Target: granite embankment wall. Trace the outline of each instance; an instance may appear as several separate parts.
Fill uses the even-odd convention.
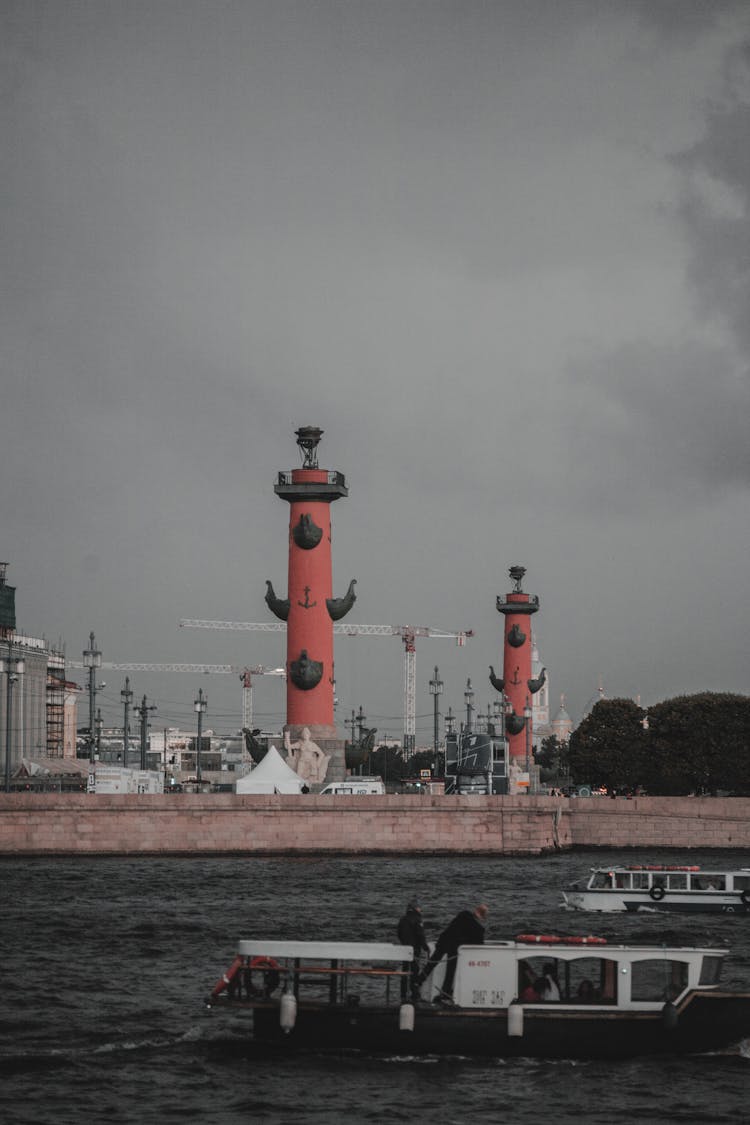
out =
[[[391,796],[358,797],[195,795],[140,795],[0,794],[0,856],[212,853],[283,854],[288,853],[532,855],[578,847],[722,848],[750,849],[750,798],[604,798]]]

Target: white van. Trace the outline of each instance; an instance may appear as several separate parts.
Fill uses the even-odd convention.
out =
[[[381,777],[352,777],[341,781],[329,783],[320,791],[320,795],[328,794],[341,795],[360,795],[385,794],[385,787]]]

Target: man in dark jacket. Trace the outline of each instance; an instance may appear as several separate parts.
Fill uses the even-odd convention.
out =
[[[416,980],[419,974],[419,958],[422,951],[429,953],[429,948],[426,941],[419,899],[413,898],[408,903],[405,914],[400,918],[397,927],[398,942],[403,945],[411,946],[413,951],[413,959],[411,963],[411,982],[413,992]],[[406,997],[407,991],[407,978],[402,976],[401,985],[401,993],[402,999]]]
[[[443,957],[447,958],[445,975],[441,993],[437,996],[437,1002],[453,1003],[452,992],[457,960],[457,953],[460,946],[483,944],[488,910],[486,904],[480,904],[472,910],[463,910],[457,914],[438,938],[434,951],[422,971],[417,978],[415,984],[419,988]]]

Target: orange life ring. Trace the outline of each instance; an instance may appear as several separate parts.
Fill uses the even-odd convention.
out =
[[[527,943],[552,944],[561,943],[562,939],[561,937],[554,935],[540,935],[522,934],[516,936],[516,941]]]
[[[265,997],[269,997],[279,986],[281,978],[280,967],[277,961],[270,957],[258,956],[251,959],[248,968],[250,981],[254,971],[260,971],[262,974],[263,988],[263,993]]]
[[[272,958],[268,957],[258,956],[251,959],[249,966],[250,970],[279,971],[280,967],[278,962]]]

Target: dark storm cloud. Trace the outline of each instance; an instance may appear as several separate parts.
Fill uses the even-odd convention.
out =
[[[713,28],[728,16],[745,14],[745,0],[681,0],[632,0],[628,7],[637,14],[644,26],[655,29],[665,41],[686,40],[693,40]]]
[[[677,505],[709,500],[727,490],[745,488],[750,480],[750,452],[745,431],[750,404],[750,390],[746,378],[740,377],[732,354],[694,342],[690,345],[659,348],[643,344],[625,346],[610,355],[600,355],[586,368],[579,366],[571,379],[581,410],[570,431],[576,459],[568,468],[584,503],[596,497],[626,511],[660,508],[667,496]],[[601,467],[595,476],[589,470],[592,463]]]
[[[750,147],[740,139],[750,137],[750,108],[745,102],[715,109],[708,115],[705,137],[676,160],[677,166],[684,172],[686,183],[682,212],[691,244],[690,275],[704,309],[725,321],[731,328],[742,349],[746,361],[750,364],[750,231],[748,221],[750,210]],[[742,63],[744,84],[750,84],[750,41],[736,57]]]

